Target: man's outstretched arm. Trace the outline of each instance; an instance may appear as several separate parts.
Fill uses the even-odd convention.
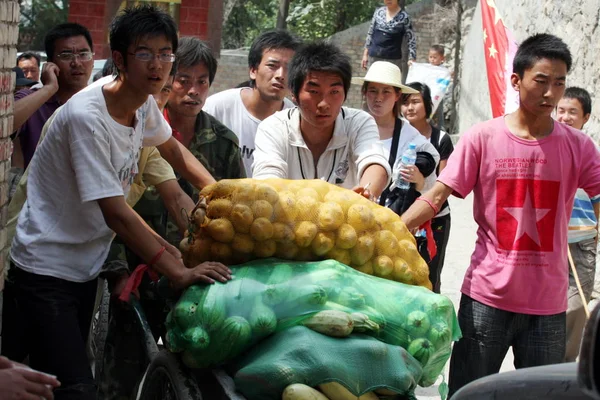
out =
[[[191,154],[189,150],[173,137],[171,137],[165,142],[157,147],[162,157],[172,166],[174,170],[181,174],[183,178],[199,189],[216,182],[215,180],[205,167]]]
[[[439,210],[454,190],[446,185],[438,181],[437,181],[433,187],[427,192],[421,196],[425,200],[416,200],[411,206],[401,217],[401,218],[409,230],[415,229],[432,218],[436,215],[435,209]]]

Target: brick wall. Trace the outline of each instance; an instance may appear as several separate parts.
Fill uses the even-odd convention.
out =
[[[406,6],[406,9],[412,20],[413,28],[415,32],[417,40],[417,62],[427,62],[429,48],[439,40],[436,30],[435,0],[426,0]],[[361,68],[361,64],[366,36],[370,25],[370,21],[358,25],[336,34],[328,39],[337,45],[347,54],[352,58],[353,76],[364,76],[366,71]],[[347,97],[345,105],[350,107],[361,108],[362,104],[361,85],[352,85]],[[408,47],[406,41],[403,44],[403,54],[408,54]],[[407,74],[407,66],[403,70],[403,74]]]
[[[13,94],[15,82],[15,75],[12,71],[16,57],[16,48],[18,37],[19,5],[17,0],[0,0],[0,292],[3,287],[3,271],[7,263],[9,244],[7,240],[6,226],[8,207],[7,199],[8,185],[8,174],[10,169],[11,143],[9,136],[12,132],[13,122]]]
[[[436,29],[436,13],[435,0],[425,0],[405,7],[413,21],[413,27],[417,36],[417,61],[426,63],[429,47],[442,39]],[[231,88],[248,79],[247,52],[234,50],[222,50],[219,62],[219,68],[211,90],[211,94],[217,92]],[[351,57],[354,76],[364,76],[365,71],[360,67],[367,32],[371,20],[334,35],[329,39],[338,46]],[[362,102],[359,85],[352,85],[345,104],[346,106],[360,108]]]
[[[108,7],[106,0],[70,0],[69,5],[69,10],[68,21],[78,23],[86,27],[90,32],[94,45],[95,59],[107,59],[110,55],[110,50],[107,41],[107,21],[110,19],[112,7]]]
[[[209,0],[182,0],[180,7],[179,27],[181,36],[195,36],[203,39],[207,39],[208,26],[209,4]]]
[[[243,50],[221,50],[221,53],[216,76],[210,89],[211,94],[232,88],[236,86],[240,83],[249,80],[248,57],[248,52]]]

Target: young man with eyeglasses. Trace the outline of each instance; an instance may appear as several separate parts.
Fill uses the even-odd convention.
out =
[[[177,68],[163,114],[173,129],[173,134],[207,169],[216,180],[244,178],[245,174],[236,135],[213,117],[202,110],[203,105],[217,70],[217,62],[208,46],[196,37],[181,37],[179,41],[176,54]],[[111,301],[109,326],[107,332],[100,379],[96,378],[99,383],[99,398],[106,400],[125,398],[131,393],[141,378],[144,371],[145,359],[144,350],[140,347],[137,335],[132,334],[134,321],[129,308],[118,301]],[[154,229],[172,244],[178,245],[183,237],[182,233],[166,208],[162,198],[151,187],[144,194],[135,209]],[[163,298],[157,298],[151,290],[150,279],[144,277],[139,290],[139,297],[154,337],[165,336],[164,322],[169,308]],[[182,178],[178,180],[180,187],[197,202],[199,191],[186,180]],[[120,254],[125,255],[130,266],[134,268],[141,262],[128,249],[124,248]]]
[[[222,264],[209,262],[190,268],[183,266],[180,252],[150,229],[127,204],[125,199],[137,174],[137,163],[141,148],[155,145],[163,158],[196,187],[202,187],[215,181],[187,149],[171,136],[171,130],[161,114],[152,95],[160,92],[171,70],[177,45],[177,27],[170,16],[150,4],[126,9],[115,18],[110,29],[110,45],[119,76],[104,78],[77,94],[57,112],[29,167],[28,197],[19,218],[11,249],[11,265],[4,293],[2,354],[20,362],[28,353],[31,367],[56,376],[62,385],[54,391],[55,399],[96,399],[96,388],[87,357],[85,344],[94,307],[97,279],[115,233],[154,270],[168,278],[175,289],[181,289],[198,282],[211,283],[231,280],[231,271]]]

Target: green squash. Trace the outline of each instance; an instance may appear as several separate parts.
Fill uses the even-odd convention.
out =
[[[387,322],[383,314],[374,308],[372,307],[366,306],[359,310],[362,313],[366,315],[373,321],[378,324],[380,329],[382,329],[382,330],[386,328]]]
[[[222,295],[222,291],[216,290],[217,286],[209,290],[197,312],[198,316],[198,323],[209,332],[214,332],[220,329],[226,317],[226,308],[224,299]]]
[[[206,330],[198,326],[187,329],[184,333],[182,337],[188,344],[187,348],[191,349],[193,351],[197,351],[206,349],[210,343],[210,338]]]
[[[194,301],[187,299],[180,299],[175,306],[172,311],[173,315],[172,317],[176,324],[180,329],[184,331],[196,325],[196,314],[198,307],[198,303]]]
[[[446,345],[450,343],[452,338],[452,333],[448,326],[444,323],[439,322],[432,325],[429,332],[429,338],[432,343],[438,348]]]
[[[305,286],[295,287],[288,286],[289,291],[285,302],[274,306],[274,310],[279,320],[291,317],[297,317],[309,313],[321,310],[327,301],[327,292],[321,285],[306,285]]]
[[[294,278],[294,272],[291,265],[286,263],[281,263],[276,266],[272,271],[266,283],[267,285],[271,285],[283,283],[287,283]]]
[[[236,356],[244,350],[245,350],[252,338],[252,329],[248,321],[244,318],[237,316],[232,316],[225,320],[220,331],[220,342],[229,345],[229,350],[221,348],[220,350],[222,354],[221,360],[225,361]]]
[[[418,361],[424,366],[427,364],[430,358],[433,354],[435,352],[433,344],[429,340],[420,338],[412,341],[408,347],[408,352]]]
[[[181,338],[181,332],[176,328],[174,329],[169,329],[166,334],[165,338],[166,346],[168,350],[174,353],[178,353],[184,351],[185,347],[183,342]]]
[[[360,309],[366,305],[365,295],[356,289],[352,287],[347,287],[340,290],[338,294],[336,299],[334,299],[337,303],[355,310]]]
[[[275,332],[277,325],[277,318],[272,309],[266,306],[258,299],[250,314],[249,322],[252,329],[253,339],[261,339]]]
[[[289,288],[286,284],[272,284],[267,286],[265,290],[262,295],[262,299],[264,304],[270,306],[275,306],[285,302],[288,294]]]
[[[409,335],[412,339],[425,337],[430,327],[430,320],[427,314],[421,311],[416,310],[407,315],[406,328]]]
[[[454,306],[451,300],[443,295],[438,295],[434,297],[433,296],[426,298],[428,299],[432,298],[426,302],[423,307],[423,311],[427,314],[433,319],[440,319],[444,321],[450,321],[454,316]]]

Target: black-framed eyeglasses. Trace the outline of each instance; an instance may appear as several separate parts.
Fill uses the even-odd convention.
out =
[[[137,60],[144,62],[149,62],[155,58],[158,58],[160,62],[166,63],[170,63],[174,62],[176,58],[175,54],[164,53],[158,54],[154,54],[150,52],[141,51],[134,53],[129,53],[130,55],[134,55]]]
[[[76,53],[70,52],[65,52],[57,54],[57,58],[63,61],[74,61],[77,57],[81,61],[91,61],[95,53],[87,51],[83,52]]]

